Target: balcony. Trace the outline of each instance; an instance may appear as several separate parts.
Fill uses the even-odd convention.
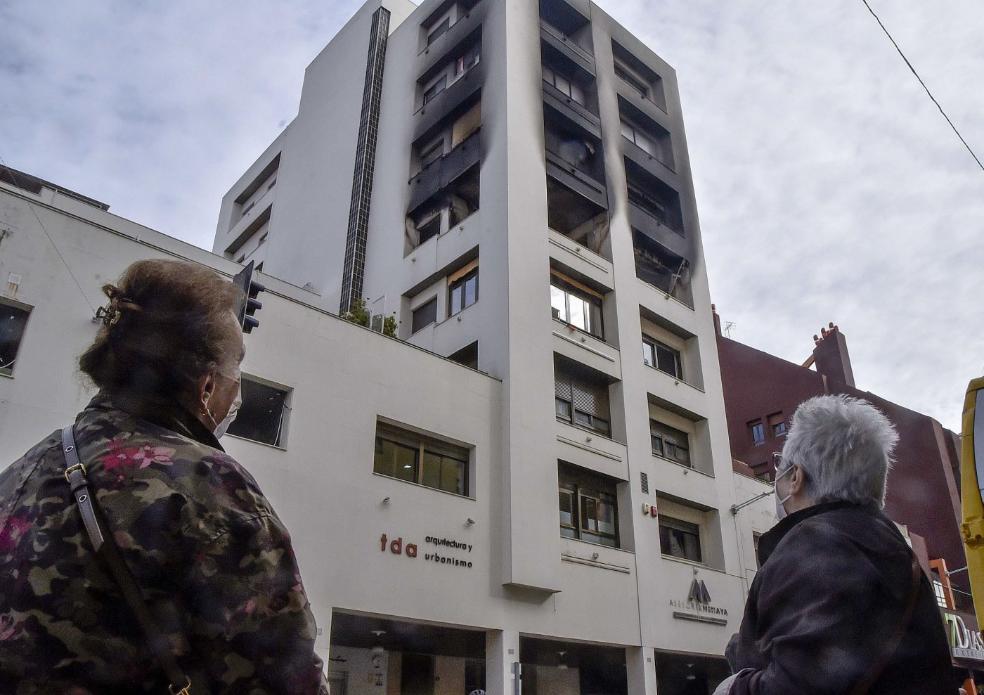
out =
[[[685,258],[691,257],[690,244],[677,230],[642,207],[630,201],[628,208],[630,226],[653,241],[664,247],[675,255]]]
[[[474,98],[476,93],[481,90],[485,77],[485,61],[480,61],[439,94],[417,110],[414,115],[415,124],[412,137],[414,141],[432,130],[451,113],[460,109],[468,101]]]
[[[599,181],[582,169],[569,162],[560,155],[548,150],[546,154],[547,175],[562,184],[573,192],[589,201],[596,206],[603,209],[607,209],[608,203],[607,192],[604,184]]]
[[[481,130],[479,129],[445,155],[430,163],[410,180],[410,196],[408,213],[412,214],[434,196],[455,182],[481,161]]]
[[[431,70],[455,50],[456,46],[467,38],[483,24],[486,13],[486,3],[480,2],[473,7],[467,9],[449,29],[428,46],[423,47],[418,55],[417,74],[425,74]]]
[[[620,356],[618,348],[573,326],[556,319],[551,318],[553,348],[555,353],[589,367],[613,380],[621,380]]]
[[[540,25],[542,42],[554,50],[562,54],[581,69],[591,75],[595,75],[595,63],[593,55],[589,50],[579,45],[573,37],[567,35],[560,29],[541,19]]]
[[[555,458],[623,481],[628,480],[627,449],[624,444],[595,433],[558,420],[555,424]]]
[[[585,105],[577,102],[568,95],[563,93],[553,85],[543,81],[543,93],[545,105],[552,108],[562,114],[588,133],[597,138],[601,138],[601,125],[600,118]]]
[[[268,190],[259,198],[255,202],[249,209],[230,229],[225,236],[231,240],[224,251],[225,256],[233,257],[243,244],[264,224],[271,218],[272,206],[276,193],[272,190]]]
[[[551,228],[548,232],[549,251],[551,259],[556,261],[561,267],[569,270],[575,275],[579,275],[590,279],[593,283],[610,291],[614,290],[613,268],[611,262],[574,239]]]

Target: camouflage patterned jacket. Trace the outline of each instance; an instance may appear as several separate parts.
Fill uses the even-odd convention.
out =
[[[99,394],[77,418],[76,431],[78,449],[105,520],[163,630],[170,637],[180,664],[192,678],[192,693],[318,693],[321,681],[321,661],[314,655],[315,624],[299,574],[288,533],[249,473],[221,449],[213,435],[185,411],[161,405],[141,405],[129,398]],[[63,473],[65,464],[57,431],[0,473],[0,693],[167,693],[167,684],[119,592],[93,551]]]

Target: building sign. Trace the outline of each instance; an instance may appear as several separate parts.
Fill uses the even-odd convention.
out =
[[[984,641],[980,632],[976,632],[968,629],[962,618],[958,615],[944,611],[944,616],[951,652],[954,659],[969,660],[980,662],[984,662]]]
[[[670,606],[675,609],[672,616],[676,619],[686,620],[723,626],[727,624],[728,611],[724,608],[714,606],[705,582],[697,576],[696,569],[694,575],[686,601],[676,600],[670,600]]]
[[[472,568],[474,563],[466,557],[471,554],[473,549],[473,545],[451,538],[432,536],[426,536],[423,557],[425,561],[450,567],[467,568]],[[383,532],[380,537],[379,545],[380,551],[413,559],[418,558],[420,551],[418,544],[402,537],[391,538]]]

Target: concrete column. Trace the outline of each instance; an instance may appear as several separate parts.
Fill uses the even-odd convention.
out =
[[[518,695],[517,682],[517,672],[519,660],[519,633],[515,631],[503,631],[494,630],[486,632],[486,691],[488,695]]]
[[[625,649],[626,655],[627,685],[627,695],[657,695],[657,689],[654,656],[654,649],[646,647],[630,647]]]

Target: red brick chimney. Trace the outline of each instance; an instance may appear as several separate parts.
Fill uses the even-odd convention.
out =
[[[855,382],[845,336],[834,323],[830,322],[827,328],[822,328],[820,336],[814,335],[815,347],[813,351],[814,362],[818,373],[828,378],[851,387],[855,387]]]

